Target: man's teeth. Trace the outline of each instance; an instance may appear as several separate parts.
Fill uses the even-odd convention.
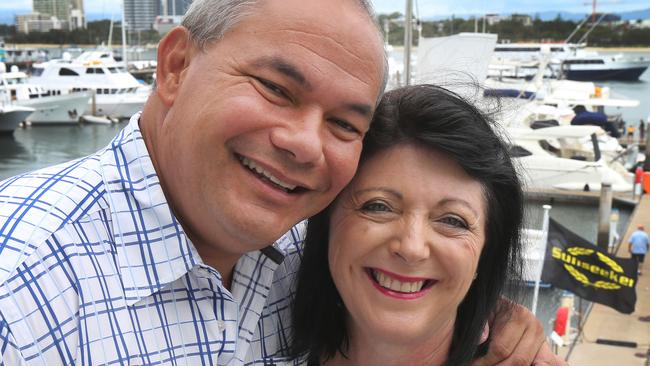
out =
[[[419,292],[422,288],[425,282],[424,280],[420,281],[412,282],[402,282],[390,277],[386,275],[381,272],[373,270],[372,272],[375,279],[379,285],[383,287],[397,292],[408,293],[412,293]]]
[[[264,169],[256,164],[255,162],[245,157],[241,157],[242,164],[261,175],[262,175],[272,182],[281,187],[285,189],[290,191],[296,188],[298,186],[289,184],[280,180]]]

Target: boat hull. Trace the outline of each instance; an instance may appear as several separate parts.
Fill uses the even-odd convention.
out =
[[[27,120],[34,124],[55,124],[78,123],[80,117],[86,108],[91,96],[91,92],[81,92],[69,94],[36,98],[17,102],[18,105],[30,107],[36,110]]]
[[[642,74],[647,70],[647,66],[639,67],[620,69],[607,69],[597,70],[593,69],[589,70],[576,70],[570,69],[566,71],[565,77],[570,80],[581,81],[602,81],[609,80],[632,81],[637,81]]]
[[[19,124],[27,118],[34,110],[30,108],[20,107],[11,107],[4,109],[0,109],[0,134],[11,134],[17,128]]]

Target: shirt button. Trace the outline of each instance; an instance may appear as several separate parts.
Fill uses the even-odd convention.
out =
[[[224,331],[225,327],[225,325],[224,321],[220,320],[219,321],[218,319],[217,324],[219,331]]]

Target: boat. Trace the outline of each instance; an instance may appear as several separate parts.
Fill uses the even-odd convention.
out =
[[[580,52],[574,56],[570,56],[562,61],[560,65],[562,76],[568,80],[591,81],[618,80],[621,81],[637,81],[650,65],[650,60],[643,57],[632,58],[626,57],[622,54],[608,55],[602,55],[595,53]]]
[[[14,105],[29,107],[36,110],[29,116],[28,121],[34,124],[67,123],[77,123],[79,119],[92,97],[92,93],[88,91],[75,92],[64,94],[58,94],[41,86],[27,82],[28,76],[23,72],[18,71],[17,66],[12,66],[10,71],[6,73],[6,67],[0,62],[0,88],[8,94],[9,98]]]
[[[149,86],[140,84],[125,68],[122,64],[117,62],[110,51],[86,51],[73,60],[70,56],[34,65],[34,74],[29,81],[41,85],[50,92],[58,94],[68,94],[81,91],[91,91],[93,95],[84,114],[88,112],[94,115],[102,115],[113,118],[122,119],[127,119],[137,112],[141,110],[151,90]]]
[[[4,104],[0,106],[0,134],[11,134],[28,116],[34,112],[33,108],[12,105],[10,104]]]
[[[613,192],[631,192],[633,187],[633,175],[625,170],[624,166],[613,160],[609,160],[600,150],[599,135],[606,139],[604,131],[600,127],[594,126],[555,126],[537,129],[506,127],[507,140],[510,144],[510,151],[516,163],[521,168],[520,172],[527,189],[555,189],[585,191],[599,191],[603,182],[611,184]],[[592,150],[585,149],[585,143],[588,139],[592,141]]]
[[[622,54],[606,55],[585,50],[585,44],[562,43],[523,43],[519,44],[497,44],[495,48],[490,67],[489,76],[497,79],[503,77],[530,79],[536,74],[536,63],[547,54],[550,58],[548,68],[543,76],[550,78],[564,79],[580,81],[597,81],[612,80],[635,81],[645,72],[650,65],[650,60],[643,57],[632,58]]]

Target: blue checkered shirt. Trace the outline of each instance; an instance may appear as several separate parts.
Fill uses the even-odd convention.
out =
[[[281,364],[287,349],[290,323],[289,304],[300,255],[304,224],[299,224],[270,247],[244,255],[236,265],[230,292],[223,286],[219,272],[204,264],[167,203],[140,132],[137,114],[106,148],[89,157],[8,179],[0,183],[0,353],[2,365],[202,365]]]

